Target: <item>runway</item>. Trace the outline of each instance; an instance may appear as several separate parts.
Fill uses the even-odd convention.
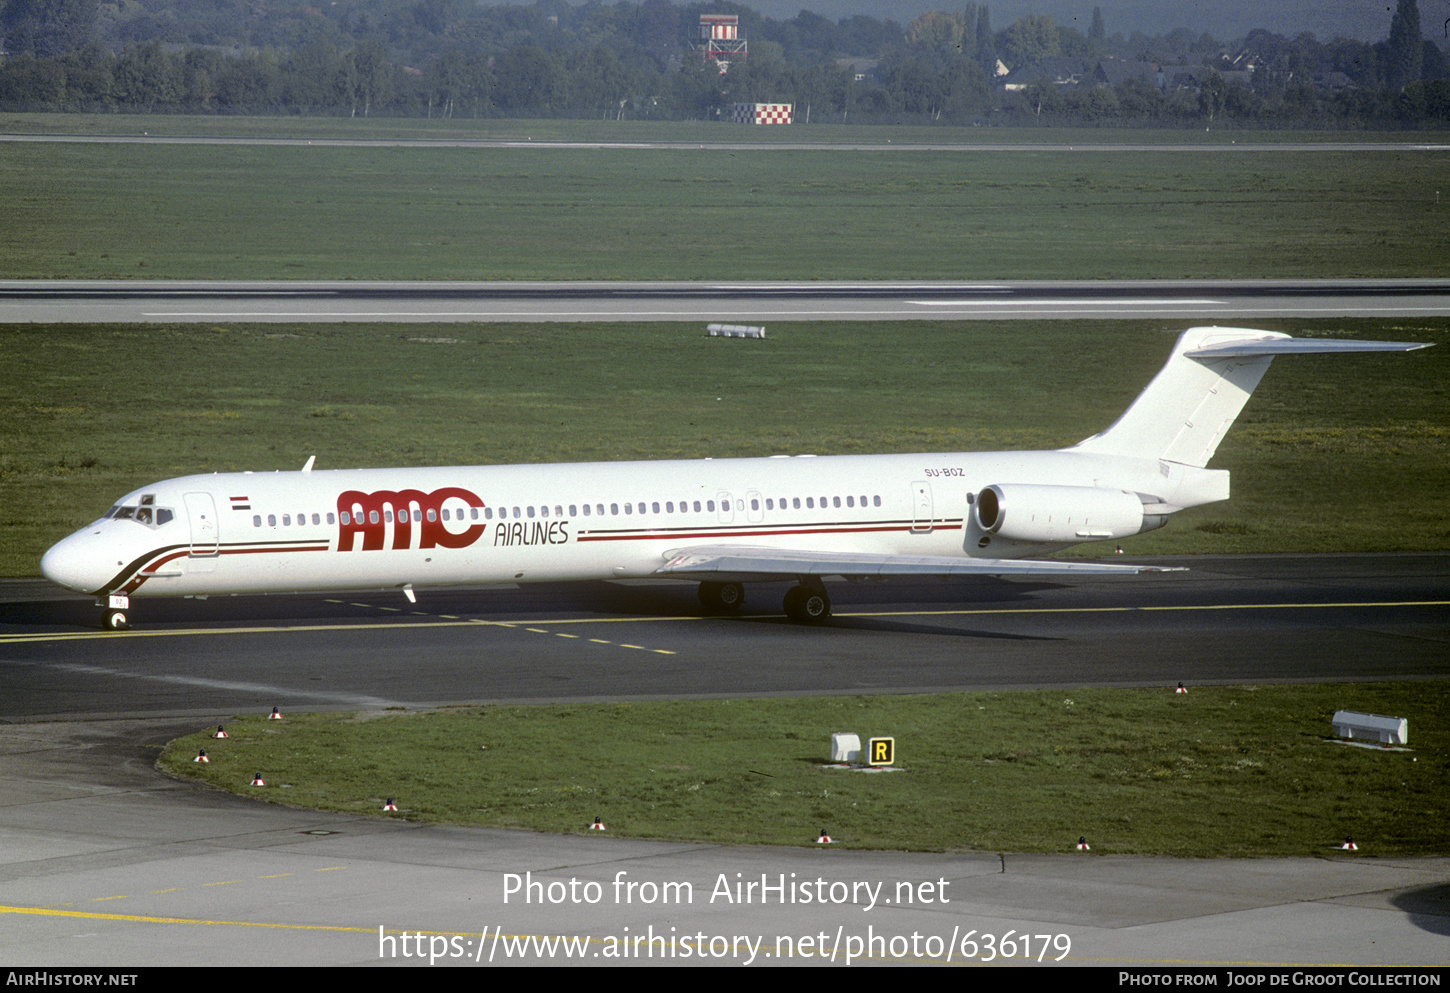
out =
[[[1172,152],[1196,154],[1252,154],[1306,151],[1343,152],[1443,153],[1450,150],[1450,145],[1437,142],[1271,142],[1227,140],[1186,143],[1102,142],[1068,144],[1059,142],[952,142],[787,140],[629,141],[534,139],[527,135],[516,137],[395,137],[361,138],[334,136],[155,134],[145,132],[124,134],[0,133],[0,142],[52,143],[393,148],[533,149],[537,150],[584,149],[630,152],[708,149],[722,151],[821,151],[850,153],[875,152],[944,152],[964,154],[1038,153],[1088,155],[1098,152]]]
[[[432,703],[915,691],[1024,685],[1156,684],[1445,677],[1450,674],[1449,554],[1380,556],[1204,557],[1186,561],[1191,572],[1071,583],[1014,581],[836,588],[837,614],[824,630],[785,624],[767,587],[752,587],[742,617],[700,618],[690,584],[657,583],[423,591],[415,609],[394,593],[141,602],[133,633],[98,632],[89,601],[28,580],[0,583],[0,748],[7,756],[0,824],[0,958],[29,965],[264,964],[425,964],[424,947],[443,964],[750,964],[826,962],[1001,964],[1007,941],[1013,964],[1151,966],[1443,965],[1450,928],[1450,858],[1386,860],[1338,854],[1326,837],[1323,858],[1239,862],[1117,858],[1108,853],[1053,856],[876,853],[817,848],[756,849],[434,827],[266,806],[165,779],[150,764],[163,741],[246,711],[428,706]],[[764,879],[856,887],[853,898],[814,904],[719,899],[719,883]],[[674,883],[675,902],[619,899],[614,883]],[[540,881],[540,900],[528,904],[506,891],[524,878]],[[600,902],[563,899],[570,885]],[[864,903],[873,885],[892,902]]]
[[[1450,313],[1450,279],[1399,280],[1076,281],[680,283],[676,282],[272,282],[0,280],[0,324],[45,323],[255,322],[550,322],[681,321],[751,323],[822,321],[1081,319],[1160,319],[1187,322],[1230,323],[1270,318],[1426,316]]]

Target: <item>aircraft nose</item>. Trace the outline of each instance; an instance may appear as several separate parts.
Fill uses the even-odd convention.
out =
[[[98,558],[97,549],[91,548],[90,532],[77,532],[53,546],[43,555],[40,565],[42,573],[47,579],[61,586],[77,591],[90,593],[99,590],[106,581],[106,562]]]

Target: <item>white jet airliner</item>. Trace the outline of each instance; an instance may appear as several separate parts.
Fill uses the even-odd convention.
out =
[[[741,606],[746,582],[794,581],[783,607],[793,621],[821,622],[832,609],[822,577],[854,579],[917,576],[1120,573],[1154,571],[1148,566],[1028,560],[1087,540],[1116,540],[1160,527],[1178,510],[1229,498],[1229,473],[1205,466],[1276,354],[1416,350],[1415,343],[1305,340],[1259,330],[1203,327],[1181,334],[1164,368],[1113,426],[1071,447],[1055,451],[923,454],[312,471],[312,459],[300,472],[195,475],[159,482],[125,496],[99,520],[54,545],[41,560],[43,575],[62,586],[96,595],[107,629],[126,629],[131,598],[354,589],[400,589],[413,601],[415,588],[459,584],[667,577],[696,581],[705,609],[727,613]]]

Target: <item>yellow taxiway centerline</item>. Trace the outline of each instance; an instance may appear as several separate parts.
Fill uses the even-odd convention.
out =
[[[670,616],[498,621],[476,619],[400,622],[345,623],[316,625],[195,628],[152,630],[62,632],[0,635],[0,644],[71,640],[285,633],[309,633],[334,631],[387,629],[400,631],[423,627],[491,626],[529,630],[523,625],[544,625],[551,626],[585,624],[690,622],[734,619],[729,616],[683,616]],[[1436,607],[1450,606],[1450,601],[1392,601],[1107,607],[910,610],[834,612],[833,617],[891,617],[1024,615],[1253,610]]]

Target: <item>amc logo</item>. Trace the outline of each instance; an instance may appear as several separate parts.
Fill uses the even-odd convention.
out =
[[[413,533],[416,528],[419,535],[417,549],[431,549],[437,547],[457,549],[470,546],[483,534],[486,524],[472,524],[460,530],[450,530],[449,524],[463,521],[463,510],[456,505],[452,515],[454,521],[445,520],[444,502],[451,499],[471,508],[482,508],[484,503],[476,494],[458,487],[444,487],[431,492],[409,489],[366,493],[359,491],[343,491],[338,498],[339,539],[338,551],[354,551],[355,536],[362,534],[362,551],[383,550],[388,527],[392,528],[392,550],[413,549]]]

